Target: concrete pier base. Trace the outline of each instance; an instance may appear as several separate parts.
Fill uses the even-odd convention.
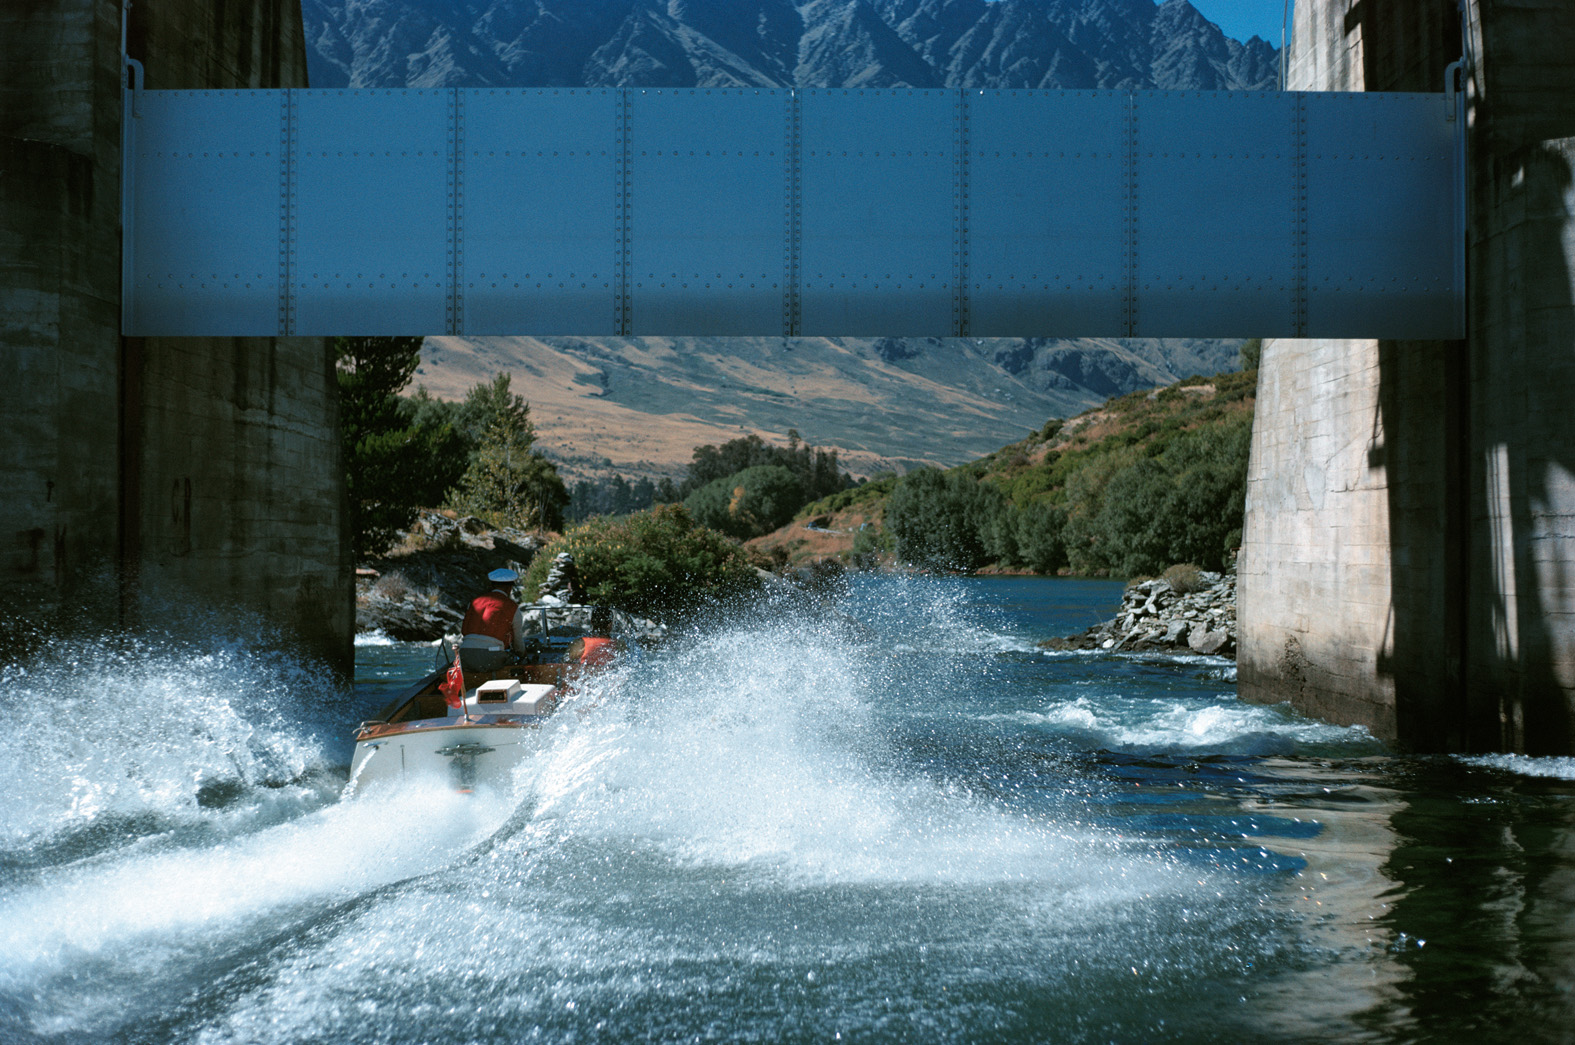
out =
[[[1304,90],[1442,90],[1446,65],[1467,58],[1469,339],[1465,342],[1273,341],[1264,345],[1239,584],[1240,691],[1247,700],[1282,701],[1334,722],[1367,724],[1376,734],[1411,749],[1575,754],[1575,306],[1575,192],[1570,174],[1575,167],[1575,23],[1562,0],[1471,0],[1463,28],[1454,0],[1301,0],[1296,7],[1289,87]]]
[[[42,627],[135,627],[142,606],[178,606],[222,620],[248,620],[344,669],[352,664],[353,580],[344,533],[335,381],[330,347],[321,339],[122,339],[120,335],[120,162],[123,5],[117,0],[44,0],[0,7],[0,340],[0,412],[7,430],[0,448],[0,588],[12,616]],[[299,5],[285,0],[243,0],[218,6],[193,0],[136,0],[125,23],[128,54],[142,62],[150,86],[190,89],[306,86],[305,50]]]

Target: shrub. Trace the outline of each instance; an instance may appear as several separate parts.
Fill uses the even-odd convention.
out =
[[[1183,595],[1204,590],[1207,586],[1202,577],[1202,572],[1198,566],[1190,563],[1183,563],[1170,566],[1161,576],[1177,594]]]
[[[793,472],[778,465],[765,465],[747,468],[730,476],[715,480],[691,494],[684,502],[696,523],[743,540],[769,533],[791,521],[795,512],[803,502],[803,486]]]
[[[973,571],[991,560],[986,543],[986,525],[997,511],[1001,497],[996,487],[980,482],[964,471],[947,472],[926,468],[905,475],[897,484],[886,507],[885,522],[895,542],[897,558],[923,568]]]
[[[756,591],[761,581],[740,547],[715,531],[697,526],[682,505],[661,505],[649,511],[615,519],[600,517],[586,522],[553,541],[535,557],[525,580],[526,591],[534,592],[545,577],[553,557],[562,550],[573,554],[589,601],[606,604],[659,620],[670,620],[700,607]]]
[[[371,591],[391,601],[402,601],[412,592],[412,588],[402,571],[396,570],[382,574],[371,586]]]
[[[800,518],[833,513],[856,505],[876,502],[887,496],[896,485],[898,477],[891,474],[884,474],[810,503],[800,508],[795,516]]]
[[[870,522],[862,525],[855,535],[851,554],[854,567],[863,570],[878,569],[894,552],[895,543],[891,536],[877,523]]]

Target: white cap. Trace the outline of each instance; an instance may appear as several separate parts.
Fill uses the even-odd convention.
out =
[[[488,579],[495,582],[504,583],[511,583],[517,580],[519,576],[516,571],[506,568],[499,568],[488,574]]]

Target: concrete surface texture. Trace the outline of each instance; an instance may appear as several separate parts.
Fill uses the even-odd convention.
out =
[[[309,649],[343,668],[351,662],[353,580],[344,533],[332,355],[323,339],[121,339],[119,332],[119,236],[122,4],[114,0],[49,0],[0,6],[0,299],[0,409],[9,426],[0,448],[0,477],[9,493],[0,502],[0,586],[16,616],[106,626],[134,625],[141,614],[180,610]],[[218,5],[190,0],[137,0],[125,18],[127,53],[143,63],[149,86],[192,89],[306,86],[305,50],[298,5],[288,0],[243,0]]]
[[[1305,90],[1441,90],[1447,64],[1465,54],[1467,71],[1469,340],[1457,343],[1386,341],[1274,341],[1264,347],[1239,586],[1240,690],[1248,700],[1281,701],[1334,721],[1366,723],[1380,736],[1422,750],[1507,750],[1549,755],[1575,753],[1575,417],[1568,405],[1575,372],[1575,191],[1575,24],[1565,0],[1471,0],[1464,24],[1453,0],[1301,0],[1296,7],[1288,86]]]

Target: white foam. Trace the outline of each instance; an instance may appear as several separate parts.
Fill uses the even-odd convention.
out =
[[[67,969],[87,955],[143,964],[165,944],[200,930],[203,935],[241,930],[255,917],[299,904],[331,901],[441,867],[454,859],[455,853],[493,833],[506,817],[513,803],[487,802],[439,788],[401,790],[331,806],[303,818],[212,846],[131,855],[117,854],[57,869],[44,879],[0,891],[0,983]]]
[[[324,757],[316,741],[293,718],[303,693],[322,686],[304,667],[287,660],[223,648],[206,653],[133,645],[119,650],[85,651],[0,670],[0,705],[6,709],[7,730],[0,731],[0,847],[16,848],[81,829],[108,816],[192,817],[202,815],[198,803],[204,788],[218,785],[259,795],[264,785],[276,800]]]
[[[365,647],[382,647],[395,645],[397,641],[380,630],[355,633],[354,640],[354,646],[358,648]]]
[[[1335,726],[1296,716],[1283,705],[1259,705],[1242,702],[1223,694],[1217,703],[1201,704],[1195,700],[1131,699],[1110,696],[1095,698],[1084,696],[1054,703],[1039,712],[1027,711],[1011,716],[1018,720],[1093,733],[1101,738],[1102,746],[1122,751],[1225,750],[1245,743],[1261,745],[1265,738],[1280,738],[1297,744],[1376,743],[1365,728]]]
[[[1575,780],[1575,757],[1537,757],[1505,754],[1476,756],[1456,756],[1461,762],[1482,768],[1499,770],[1525,776],[1571,780]]]
[[[1114,881],[1130,874],[1156,888],[1167,873],[1157,863],[1146,873],[1140,860],[1089,859],[1111,841],[1103,835],[1065,831],[1057,824],[1011,812],[961,791],[889,767],[895,762],[873,711],[883,664],[832,634],[784,625],[732,630],[644,666],[625,682],[625,693],[640,694],[635,705],[607,705],[574,728],[548,732],[549,747],[525,766],[522,784],[535,798],[535,816],[566,837],[655,845],[686,864],[752,868],[779,877],[820,882],[1048,882],[1116,897],[1124,892]]]

